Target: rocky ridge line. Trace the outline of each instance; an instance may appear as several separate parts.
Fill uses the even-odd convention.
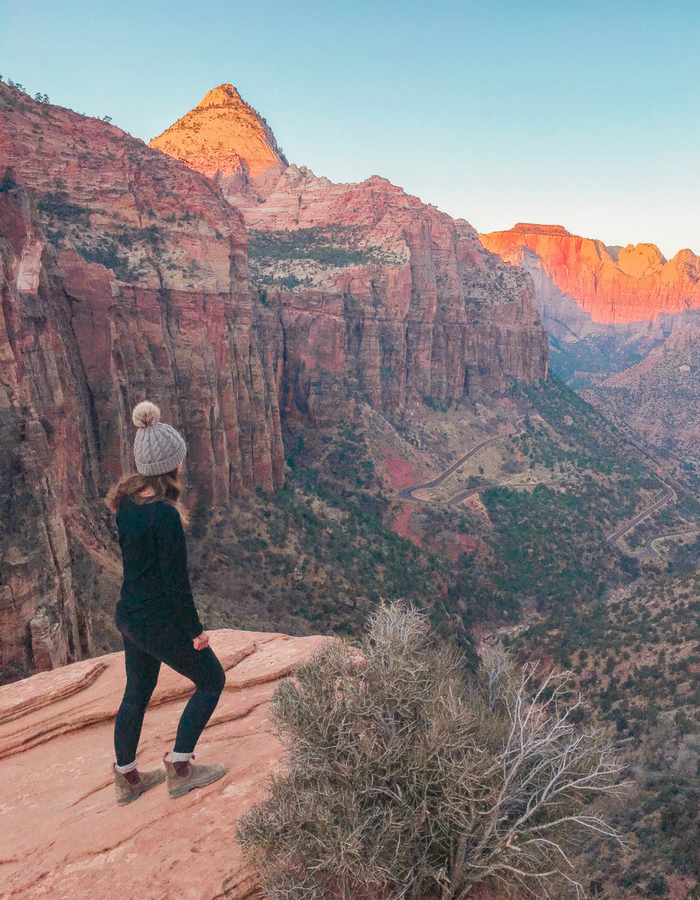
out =
[[[251,271],[261,307],[258,322],[268,366],[278,373],[281,407],[288,416],[310,416],[314,421],[336,418],[360,394],[376,406],[397,410],[433,397],[448,403],[483,390],[502,390],[514,379],[531,383],[547,375],[546,337],[533,305],[532,282],[483,248],[474,229],[465,220],[454,220],[376,175],[359,184],[333,184],[308,169],[290,164],[256,204],[240,182],[228,182],[224,195],[241,211],[251,237]],[[207,164],[199,170],[210,173],[225,157],[214,142],[206,145]],[[241,141],[236,120],[228,119],[231,145]],[[202,134],[195,131],[196,116],[187,140],[193,146]],[[185,159],[194,168],[202,166],[198,152]],[[169,152],[163,141],[168,132],[151,143]]]
[[[681,250],[670,260],[665,259],[656,245],[645,243],[623,247],[608,247],[600,241],[573,235],[560,226],[519,223],[510,230],[480,235],[482,244],[507,262],[524,267],[534,278],[537,307],[550,334],[557,339],[574,340],[592,333],[599,334],[612,333],[610,327],[632,326],[641,331],[661,317],[679,316],[700,308],[700,258],[688,249]]]

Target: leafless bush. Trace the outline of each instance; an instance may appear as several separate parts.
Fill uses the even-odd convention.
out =
[[[251,809],[241,821],[237,838],[262,876],[267,897],[277,900],[356,900],[386,898],[466,900],[478,885],[516,886],[545,897],[559,878],[578,889],[569,855],[577,837],[586,833],[616,838],[616,831],[590,809],[594,797],[619,790],[620,766],[604,732],[574,726],[566,678],[550,675],[533,691],[533,669],[517,670],[501,645],[486,649],[477,678],[466,681],[459,656],[430,642],[425,618],[413,608],[395,604],[383,606],[375,615],[358,661],[357,651],[339,641],[328,644],[296,671],[296,679],[280,685],[272,701],[272,719],[287,750],[284,768],[272,779],[268,797]]]

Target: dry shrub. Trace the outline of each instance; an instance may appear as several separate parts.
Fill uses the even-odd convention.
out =
[[[266,895],[273,900],[357,900],[387,898],[466,900],[480,887],[515,886],[545,897],[561,879],[579,891],[568,855],[582,833],[618,837],[612,828],[590,809],[594,797],[619,790],[620,766],[604,732],[575,726],[566,679],[552,675],[532,691],[532,669],[518,671],[501,646],[486,649],[477,678],[466,679],[460,656],[431,642],[424,615],[401,603],[382,606],[373,618],[358,661],[357,651],[341,641],[330,643],[295,671],[295,680],[281,684],[273,698],[271,716],[286,750],[283,769],[271,780],[268,796],[242,818],[237,838],[262,877]]]

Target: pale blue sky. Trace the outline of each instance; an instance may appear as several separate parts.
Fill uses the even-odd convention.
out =
[[[668,257],[685,246],[700,254],[700,0],[460,0],[343,2],[257,0],[245,3],[208,0],[0,0],[0,73],[61,104],[92,115],[111,115],[114,123],[146,141],[163,130],[219,83],[230,81],[269,122],[289,159],[335,181],[357,181],[378,173],[454,216],[463,216],[481,231],[509,228],[518,220],[563,224],[571,231],[611,243],[654,241]]]

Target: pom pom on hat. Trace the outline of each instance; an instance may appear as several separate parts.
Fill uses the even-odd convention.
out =
[[[150,401],[143,401],[133,409],[132,420],[137,429],[134,444],[134,455],[137,471],[144,476],[152,476],[171,472],[184,460],[187,450],[186,443],[182,436],[170,425],[160,421],[160,408]]]
[[[144,428],[153,426],[160,421],[160,408],[150,401],[142,401],[133,409],[132,418],[134,425],[138,428]]]

